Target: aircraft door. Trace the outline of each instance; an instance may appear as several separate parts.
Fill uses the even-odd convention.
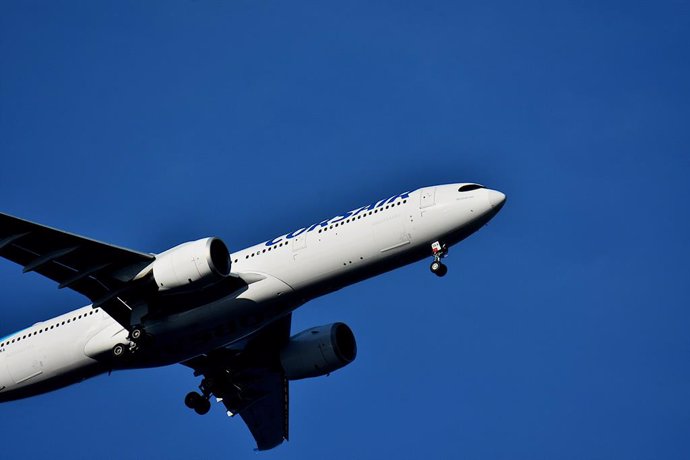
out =
[[[293,252],[297,252],[301,250],[306,248],[306,242],[307,232],[305,231],[300,234],[294,237],[292,241],[292,246]]]
[[[306,242],[307,234],[306,229],[302,229],[294,233],[295,236],[292,239],[291,245],[293,254],[293,259],[296,260],[300,259],[304,257],[304,251],[307,246]]]
[[[425,188],[420,190],[420,209],[426,208],[435,205],[435,197],[436,187],[431,187],[429,188]]]

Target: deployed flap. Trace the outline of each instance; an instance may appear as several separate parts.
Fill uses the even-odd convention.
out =
[[[282,373],[276,372],[263,372],[257,374],[255,379],[244,385],[245,391],[251,394],[248,400],[239,401],[247,406],[239,409],[239,413],[256,441],[258,450],[265,450],[272,449],[288,439],[289,419],[289,406],[288,381]],[[238,409],[232,395],[225,394],[220,396],[229,413],[233,414]]]
[[[129,308],[122,298],[133,286],[130,282],[135,275],[155,259],[153,255],[130,250],[69,233],[0,213],[0,255],[24,267],[24,272],[34,271],[59,283],[59,288],[68,287],[88,297],[96,307],[100,307],[126,327],[129,327]]]
[[[241,350],[229,349],[216,350],[183,363],[195,370],[195,375],[204,375],[202,386],[216,397],[221,399],[230,415],[240,414],[256,441],[258,450],[267,450],[275,447],[288,439],[289,419],[289,405],[288,382],[279,363],[279,351],[289,338],[290,332],[291,316],[288,315],[263,328],[248,339]]]

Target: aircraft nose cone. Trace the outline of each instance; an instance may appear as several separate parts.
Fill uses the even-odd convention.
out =
[[[489,203],[492,208],[500,209],[503,205],[506,199],[506,195],[501,192],[494,190],[487,190]]]

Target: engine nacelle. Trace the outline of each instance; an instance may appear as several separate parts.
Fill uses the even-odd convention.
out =
[[[290,338],[288,344],[281,350],[280,357],[281,364],[288,379],[295,380],[326,375],[349,364],[355,359],[357,352],[356,342],[352,331],[346,324],[338,322],[332,324],[310,328]]]
[[[158,255],[152,265],[152,274],[159,291],[166,291],[183,288],[192,285],[207,285],[226,277],[230,274],[231,263],[228,249],[222,240],[212,237],[181,244]]]

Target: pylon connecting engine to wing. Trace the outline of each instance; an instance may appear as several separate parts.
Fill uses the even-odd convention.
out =
[[[280,360],[286,376],[289,380],[295,380],[326,375],[349,364],[355,359],[357,352],[355,337],[351,330],[346,324],[338,322],[331,324],[310,328],[292,337],[280,353]]]
[[[184,243],[159,254],[146,272],[151,273],[156,284],[158,291],[166,291],[188,287],[211,284],[230,275],[231,263],[227,247],[221,239],[214,237],[210,237],[195,241]]]

